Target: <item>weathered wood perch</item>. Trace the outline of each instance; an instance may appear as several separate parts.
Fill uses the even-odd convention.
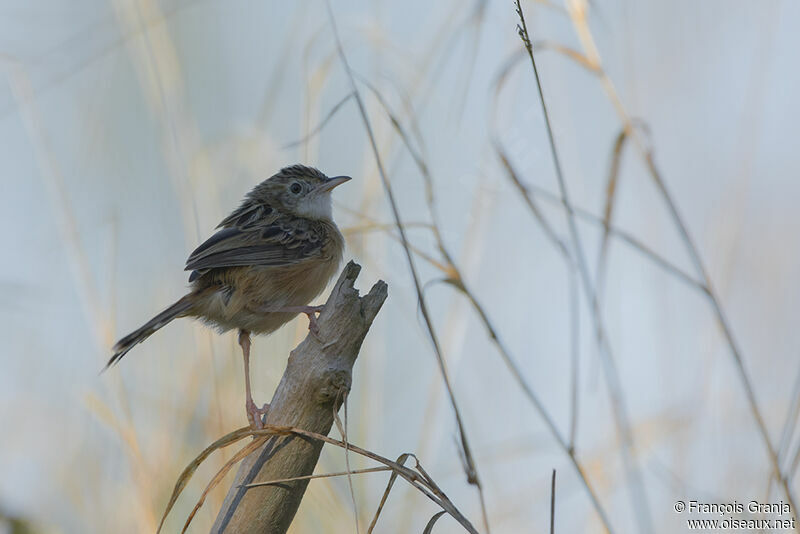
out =
[[[352,369],[364,338],[387,296],[387,285],[382,281],[377,282],[366,296],[361,297],[353,285],[361,268],[351,260],[344,268],[318,319],[319,330],[316,335],[311,333],[291,352],[285,372],[274,394],[265,422],[269,425],[285,425],[327,435],[334,421],[334,409],[338,410],[344,394],[351,389]],[[323,442],[294,436],[275,436],[244,459],[223,503],[211,531],[216,534],[283,533],[288,529],[300,504],[309,480],[296,481],[246,489],[245,484],[312,475],[323,446]]]

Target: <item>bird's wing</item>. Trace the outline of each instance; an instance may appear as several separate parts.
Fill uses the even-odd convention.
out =
[[[320,233],[311,225],[300,219],[290,220],[274,219],[244,226],[238,226],[222,228],[197,248],[188,258],[185,269],[197,271],[223,267],[258,265],[263,266],[282,266],[294,264],[316,256],[321,252],[322,241]]]

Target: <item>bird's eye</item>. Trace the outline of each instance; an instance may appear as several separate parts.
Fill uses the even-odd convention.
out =
[[[299,194],[302,190],[302,188],[300,184],[296,182],[290,186],[290,192],[296,195]]]

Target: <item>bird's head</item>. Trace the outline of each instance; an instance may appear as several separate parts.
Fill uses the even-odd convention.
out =
[[[332,219],[331,190],[352,178],[348,176],[329,177],[315,168],[297,164],[284,168],[274,175],[257,186],[250,194],[251,199],[267,204],[285,213],[312,219]]]

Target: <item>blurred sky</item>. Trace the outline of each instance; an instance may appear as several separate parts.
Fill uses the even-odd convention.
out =
[[[186,286],[185,258],[253,185],[290,162],[312,163],[330,175],[350,174],[356,179],[336,192],[335,218],[348,233],[347,255],[364,265],[358,284],[366,290],[378,277],[388,281],[391,293],[365,343],[356,368],[349,420],[352,441],[388,457],[415,451],[429,472],[476,525],[481,525],[477,494],[465,481],[457,454],[456,428],[420,315],[403,250],[385,231],[357,231],[370,222],[392,222],[360,116],[351,100],[307,143],[286,147],[310,133],[351,89],[336,55],[324,2],[123,0],[115,1],[0,1],[0,176],[0,215],[6,241],[0,276],[0,513],[32,519],[42,530],[56,532],[141,532],[158,521],[178,473],[213,439],[244,424],[241,358],[231,333],[219,337],[188,321],[177,321],[131,352],[116,370],[97,376],[114,341],[181,296]],[[779,443],[798,372],[800,281],[798,120],[800,4],[788,1],[671,1],[595,0],[589,6],[588,19],[604,65],[629,115],[646,124],[643,135],[694,239],[739,343],[773,442]],[[559,193],[530,64],[516,63],[494,105],[496,76],[520,46],[510,1],[468,2],[332,1],[352,67],[378,89],[411,130],[410,104],[434,180],[442,234],[481,303],[562,433],[570,427],[570,273],[502,170],[490,140],[499,137],[524,182]],[[730,354],[706,298],[619,241],[612,241],[602,308],[634,436],[654,532],[675,532],[683,525],[671,506],[678,498],[719,502],[781,499],[775,487],[766,498],[769,464]],[[558,524],[563,532],[601,532],[601,526],[570,463],[507,371],[467,301],[439,282],[443,273],[417,257],[484,485],[493,532],[546,531],[551,468],[558,469]],[[597,77],[559,53],[543,48],[536,56],[567,184],[575,204],[601,216],[613,143],[621,124]],[[578,452],[617,533],[643,531],[631,503],[587,300],[581,295]],[[638,153],[631,144],[624,149],[614,223],[692,274],[691,259]],[[373,95],[360,86],[405,221],[428,221],[423,180]],[[312,482],[294,531],[354,532],[346,481]],[[290,350],[305,333],[305,318],[254,344],[256,396],[268,401]],[[582,49],[565,5],[523,2],[533,39]],[[420,532],[436,508],[401,487],[382,517],[384,528]],[[386,477],[371,475],[356,483],[363,529],[382,493]],[[166,525],[178,530],[213,469],[202,469]],[[601,234],[597,226],[578,222],[593,274]],[[570,240],[562,208],[541,199],[541,209],[563,239]],[[437,256],[429,231],[413,227],[408,233],[419,250]],[[339,451],[324,452],[320,471],[344,469]],[[209,503],[194,528],[207,530],[216,509]],[[460,532],[454,521],[442,519],[437,532]],[[788,438],[787,466],[799,439]]]

